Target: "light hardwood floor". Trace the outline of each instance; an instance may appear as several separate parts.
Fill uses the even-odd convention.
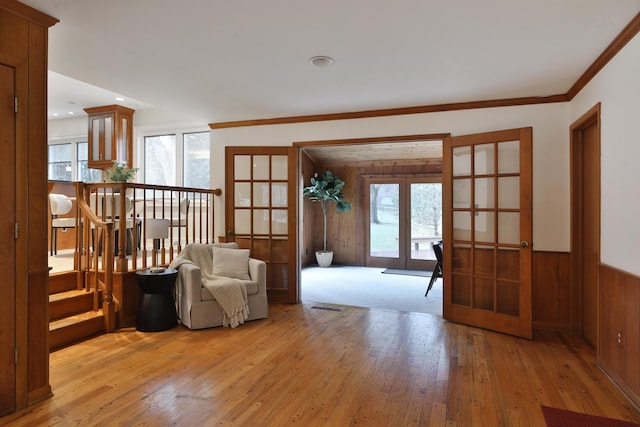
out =
[[[594,351],[579,338],[552,332],[537,331],[533,342],[443,321],[440,316],[336,306],[342,311],[324,310],[301,304],[270,306],[269,318],[247,323],[235,329],[224,328],[190,331],[182,326],[160,333],[141,333],[132,328],[101,336],[51,354],[51,383],[55,396],[30,408],[0,419],[0,425],[31,426],[112,426],[287,426],[545,426],[540,404],[639,422],[640,415],[595,365]]]

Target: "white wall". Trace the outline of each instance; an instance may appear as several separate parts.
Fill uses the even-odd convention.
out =
[[[571,124],[597,103],[601,103],[601,261],[606,264],[640,276],[640,192],[638,188],[640,184],[640,137],[638,132],[640,120],[640,35],[636,35],[625,47],[574,99],[570,104],[570,118]]]
[[[569,192],[569,105],[565,103],[527,106],[497,108],[361,119],[224,129],[212,131],[212,178],[214,187],[224,188],[224,147],[262,145],[273,146],[290,145],[294,142],[354,138],[437,133],[450,133],[456,135],[533,126],[533,208],[534,212],[533,229],[534,250],[549,251],[568,251],[570,247]],[[216,211],[216,230],[223,230],[224,213],[221,208]]]

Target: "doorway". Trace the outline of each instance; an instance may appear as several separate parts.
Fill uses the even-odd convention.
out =
[[[572,269],[574,277],[573,286],[573,294],[577,297],[571,299],[578,302],[572,308],[572,328],[592,345],[597,347],[598,327],[598,307],[600,244],[600,104],[597,104],[571,126],[571,157],[572,239]]]

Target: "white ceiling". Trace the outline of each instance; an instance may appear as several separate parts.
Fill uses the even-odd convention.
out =
[[[63,118],[70,110],[82,115],[82,108],[117,103],[137,109],[156,107],[205,123],[336,113],[496,99],[564,94],[640,10],[640,0],[270,0],[22,0],[26,3],[60,20],[49,32],[49,110]],[[336,61],[330,66],[317,69],[307,61],[314,55],[329,55]],[[114,101],[115,96],[124,96],[128,101]]]

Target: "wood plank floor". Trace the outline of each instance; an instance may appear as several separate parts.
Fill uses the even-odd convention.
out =
[[[270,305],[269,319],[249,322],[235,329],[223,328],[191,331],[181,326],[165,332],[145,333],[128,328],[51,353],[51,383],[55,396],[29,408],[0,419],[0,425],[35,426],[121,425],[126,426],[434,426],[545,426],[540,404],[592,414],[640,422],[640,415],[595,365],[594,351],[579,338],[552,332],[536,332],[533,342],[443,321],[440,316],[336,306],[342,311],[321,310],[309,305]]]

